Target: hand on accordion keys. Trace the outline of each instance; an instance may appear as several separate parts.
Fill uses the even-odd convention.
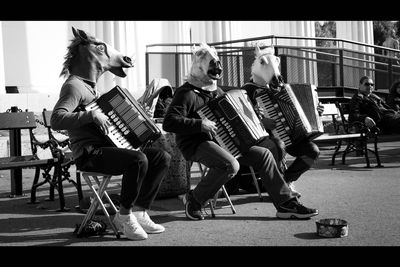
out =
[[[261,121],[263,124],[265,128],[265,129],[270,130],[272,130],[276,128],[276,121],[273,119],[265,117],[264,116],[261,120]]]
[[[272,130],[276,128],[276,123],[274,119],[269,118],[265,116],[265,114],[264,110],[260,105],[256,104],[255,106],[254,104],[254,109],[259,116],[264,126],[267,130]]]
[[[204,118],[203,120],[202,118],[201,131],[202,132],[207,133],[211,140],[217,133],[217,129],[218,129],[215,122],[208,119],[209,118]]]
[[[93,122],[97,125],[105,135],[108,135],[109,131],[109,127],[112,125],[108,119],[108,117],[104,114],[101,112],[97,110],[92,110],[91,112],[93,120]]]

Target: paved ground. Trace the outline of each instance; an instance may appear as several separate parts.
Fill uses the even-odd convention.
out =
[[[72,185],[65,184],[67,206],[72,207],[69,212],[57,212],[58,200],[52,201],[45,200],[48,195],[47,185],[40,188],[38,194],[39,204],[27,204],[30,195],[29,191],[33,175],[33,170],[23,170],[24,196],[9,199],[10,185],[9,171],[0,171],[0,246],[399,246],[400,242],[400,171],[400,142],[387,142],[380,145],[381,157],[385,168],[366,168],[362,158],[349,157],[346,166],[339,164],[334,167],[330,166],[330,147],[321,147],[322,151],[321,157],[316,167],[304,174],[296,184],[297,189],[303,194],[302,201],[305,205],[319,209],[320,215],[307,220],[280,220],[275,217],[275,210],[268,197],[264,192],[264,201],[260,202],[256,194],[243,194],[230,196],[238,213],[233,214],[229,208],[225,207],[216,210],[217,218],[208,218],[203,221],[190,221],[186,219],[181,201],[178,197],[156,201],[150,214],[155,221],[163,224],[166,228],[165,233],[152,235],[145,241],[131,241],[124,238],[117,240],[110,230],[104,237],[78,238],[72,234],[76,224],[81,222],[84,215],[78,212],[73,208],[77,203],[77,195]],[[339,218],[349,221],[349,236],[342,238],[323,238],[316,235],[315,221],[324,218]],[[120,180],[116,178],[110,186],[111,193],[119,191]],[[218,202],[222,205],[227,205],[223,198]],[[195,177],[192,183],[196,183]]]

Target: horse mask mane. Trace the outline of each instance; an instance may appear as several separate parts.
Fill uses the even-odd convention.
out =
[[[192,49],[192,63],[190,71],[186,81],[195,86],[204,90],[209,91],[215,91],[217,88],[217,82],[221,77],[222,69],[220,60],[218,56],[215,48],[208,45],[202,42],[199,47],[193,46]]]
[[[108,44],[103,41],[98,39],[82,30],[72,27],[72,30],[74,37],[67,49],[68,51],[64,58],[63,68],[59,76],[68,76],[71,72],[73,68],[77,67],[88,68],[93,67],[97,73],[97,78],[101,76],[104,72],[109,71],[115,75],[121,77],[126,77],[126,74],[123,69],[133,67],[133,63],[131,58],[124,55]]]
[[[274,88],[278,88],[283,86],[284,84],[283,78],[279,70],[280,58],[274,55],[274,49],[272,46],[262,49],[257,46],[255,48],[255,59],[252,65],[251,70],[251,78],[253,82],[260,86],[268,86]]]

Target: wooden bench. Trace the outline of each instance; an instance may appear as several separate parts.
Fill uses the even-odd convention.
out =
[[[63,154],[63,162],[61,162],[61,169],[62,181],[67,181],[73,184],[77,190],[79,203],[83,198],[82,188],[81,183],[80,172],[76,171],[75,175],[76,181],[72,180],[69,170],[71,166],[75,164],[70,147],[70,139],[66,133],[61,133],[62,138],[56,136],[56,133],[53,129],[52,131],[50,122],[52,111],[50,110],[43,109],[42,115],[43,121],[43,126],[47,128],[48,136],[49,140],[53,140],[56,143]]]
[[[44,142],[40,142],[35,138],[34,129],[37,127],[34,113],[27,111],[23,112],[16,107],[11,108],[4,113],[0,113],[0,129],[5,130],[9,130],[10,150],[10,157],[0,157],[0,170],[10,170],[11,176],[11,191],[10,198],[19,195],[23,195],[22,191],[22,169],[27,168],[35,168],[35,174],[31,191],[31,203],[35,203],[35,196],[36,188],[42,184],[48,182],[52,186],[58,190],[60,205],[60,211],[66,211],[61,176],[61,169],[62,155],[56,147],[56,145],[51,139]],[[21,140],[21,130],[28,130],[30,139],[31,151],[32,153],[28,155],[22,155]],[[51,150],[53,157],[47,158],[40,158],[38,155],[38,148]],[[45,182],[38,183],[41,170],[44,170],[43,175]],[[50,173],[52,168],[54,171],[52,176]]]
[[[356,152],[356,156],[364,156],[368,168],[370,167],[369,152],[375,155],[377,167],[382,167],[379,156],[378,147],[378,132],[370,131],[363,123],[351,123],[347,120],[349,111],[348,108],[348,103],[343,103],[335,102],[337,103],[326,104],[322,104],[324,107],[323,117],[329,117],[328,123],[333,125],[334,132],[330,133],[326,133],[313,140],[317,142],[335,141],[335,146],[332,158],[331,165],[335,165],[336,156],[342,154],[342,164],[345,164],[346,159],[346,155],[352,152]],[[368,148],[368,142],[372,137],[374,144],[374,150]],[[344,148],[341,150],[343,144]]]

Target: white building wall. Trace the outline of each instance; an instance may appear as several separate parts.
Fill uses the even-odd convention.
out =
[[[358,42],[374,45],[373,30],[373,21],[336,21],[336,38],[341,39]],[[369,75],[374,77],[374,72],[365,70],[366,69],[361,70],[356,68],[346,68],[344,71],[344,85],[349,86],[358,87],[358,82],[360,78],[365,75]],[[355,44],[345,43],[343,48],[348,49],[356,50],[367,53],[374,53],[373,48],[362,46]],[[360,61],[358,65],[363,68],[367,67],[374,68],[373,64],[361,61]],[[370,56],[363,56],[355,54],[356,55],[345,55],[348,56],[354,56],[361,59],[365,60],[374,61]],[[344,60],[345,65],[347,60]],[[351,62],[354,64],[354,61]]]
[[[2,21],[0,21],[0,88],[5,88],[5,81],[4,68],[4,64],[1,64],[4,62],[3,43],[2,25]],[[1,113],[1,109],[0,111]]]
[[[128,79],[121,80],[115,76],[107,73],[101,77],[98,84],[106,90],[116,83],[124,86],[129,89],[135,97],[140,97],[146,88],[145,73],[145,46],[150,43],[175,42],[170,36],[174,36],[164,31],[164,23],[160,21],[135,21],[123,22],[81,21],[1,21],[0,68],[0,112],[6,111],[12,105],[16,105],[21,109],[28,109],[34,111],[41,111],[44,106],[48,109],[53,107],[57,98],[64,79],[59,76],[70,39],[72,38],[71,26],[90,32],[97,37],[111,40],[106,42],[126,49],[128,57],[135,54],[135,67],[128,70]],[[113,39],[113,32],[126,29],[127,41],[123,44]],[[18,86],[20,94],[6,94],[4,86]]]
[[[135,97],[139,97],[143,94],[146,85],[145,76],[145,46],[152,43],[209,42],[225,41],[271,35],[304,36],[315,37],[314,21],[172,21],[144,21],[112,22],[76,21],[1,21],[0,34],[0,113],[14,104],[15,98],[22,99],[19,107],[23,109],[28,108],[34,111],[41,111],[43,107],[52,107],[60,89],[63,79],[59,77],[67,46],[71,37],[71,25],[89,31],[100,38],[112,38],[112,36],[101,36],[104,32],[112,34],[113,31],[128,30],[129,34],[127,43],[123,44],[116,41],[115,45],[119,46],[127,51],[140,51],[136,56],[135,70],[129,70],[129,79],[119,80],[110,74],[104,75],[104,85],[117,82],[125,84],[133,93]],[[361,22],[347,21],[337,21],[337,38],[342,38],[364,42],[373,44],[372,21]],[[5,94],[4,86],[18,86],[21,92],[18,97]],[[310,45],[309,42],[288,41],[281,41],[291,45]],[[313,73],[313,66],[306,66],[307,73]],[[104,27],[114,27],[108,30]],[[192,34],[190,40],[190,29]],[[96,32],[91,32],[92,28]]]

